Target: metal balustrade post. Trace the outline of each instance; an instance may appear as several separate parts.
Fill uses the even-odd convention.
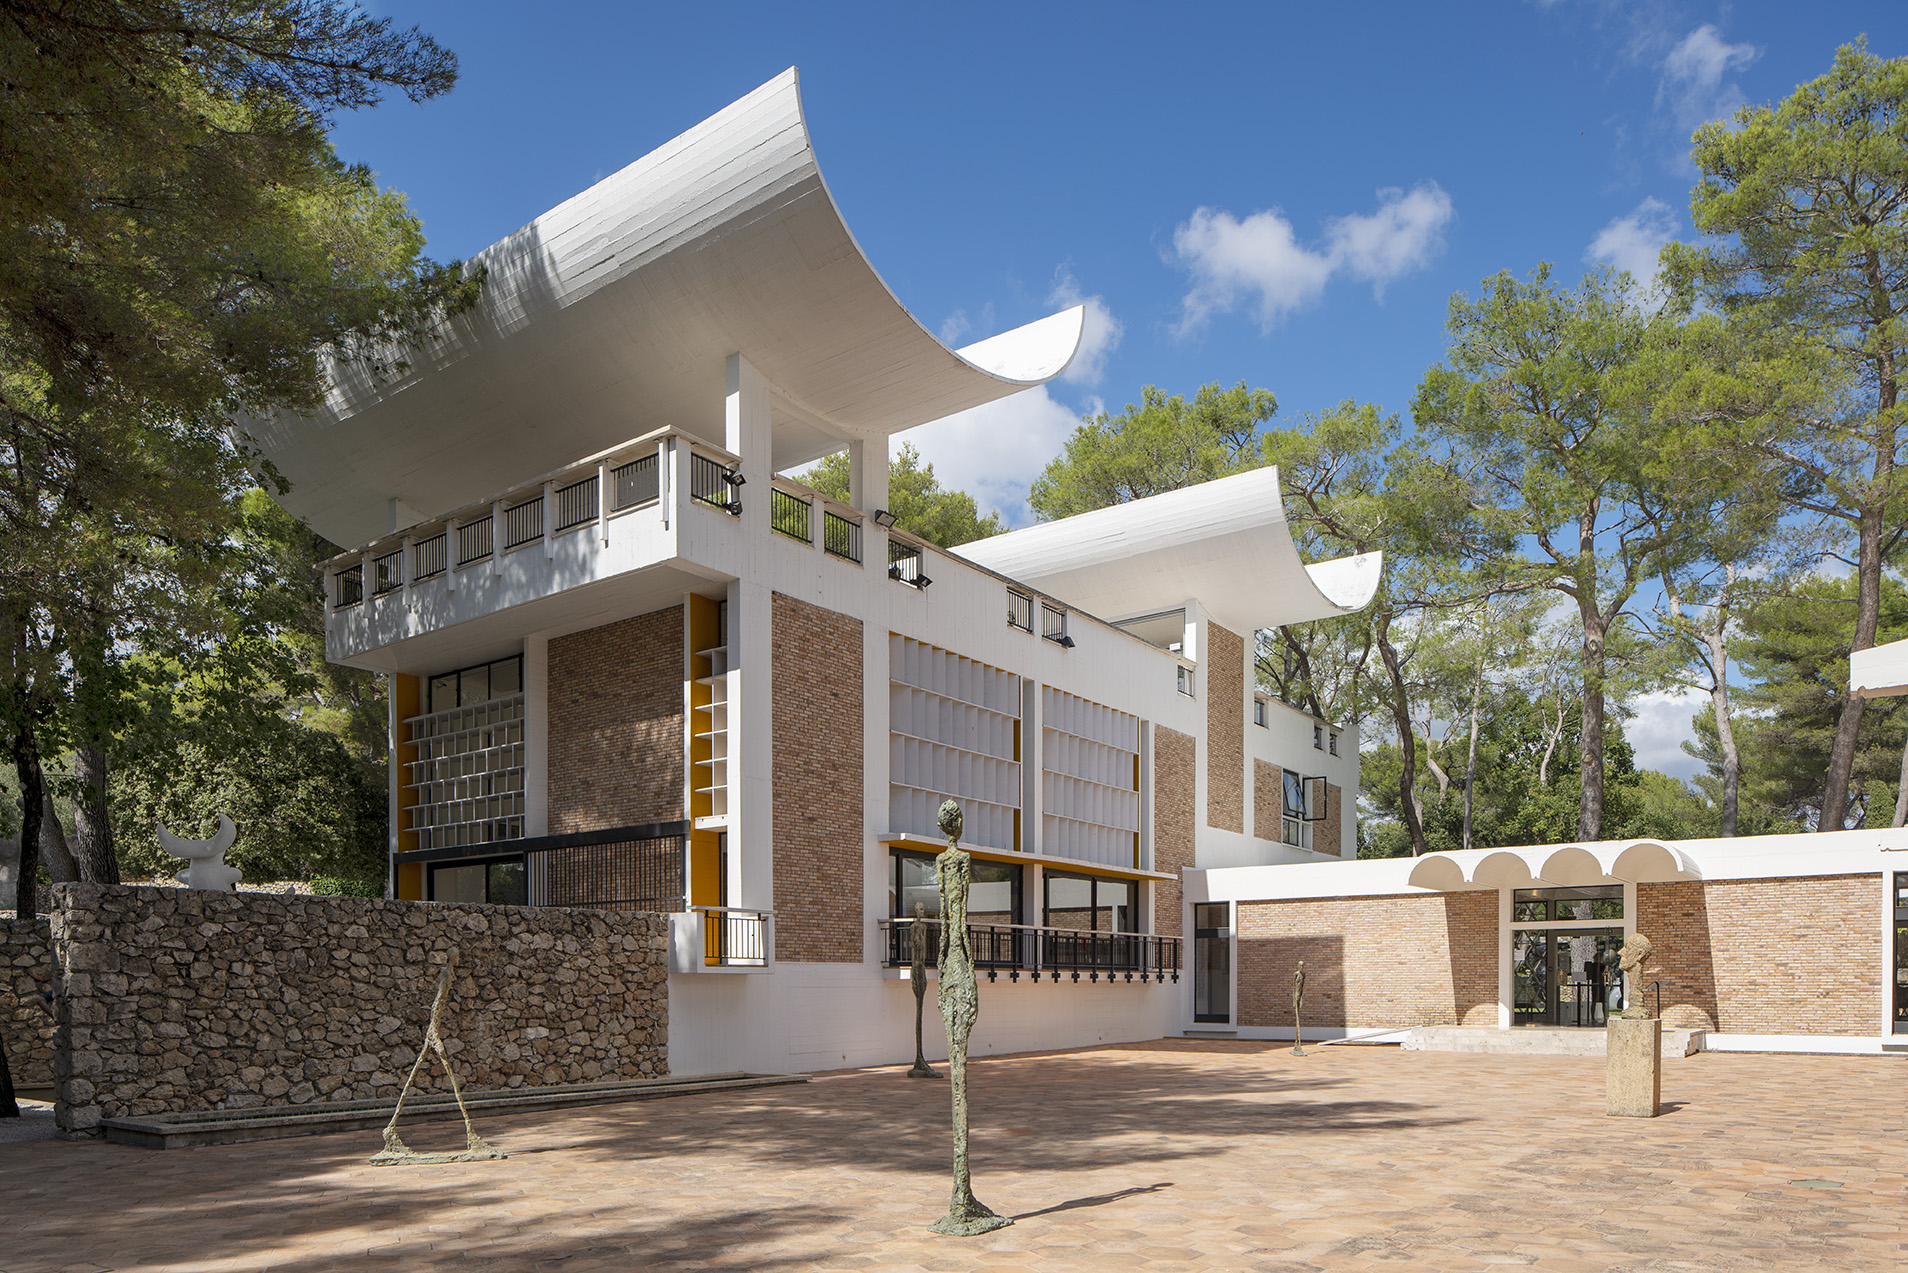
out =
[[[417,542],[415,536],[407,536],[402,540],[400,562],[402,601],[407,610],[411,608],[413,597],[413,583],[416,572],[415,565],[416,546]]]
[[[553,527],[555,520],[554,483],[547,481],[542,484],[541,509],[542,537],[545,561],[551,561],[554,557]]]
[[[611,498],[609,488],[611,467],[607,461],[597,463],[597,491],[598,495],[597,526],[597,534],[601,546],[607,548],[609,544],[608,517]]]
[[[459,572],[462,568],[461,551],[460,521],[454,517],[446,521],[445,541],[446,547],[445,587],[447,594],[455,592]]]
[[[490,523],[491,553],[491,573],[493,577],[502,575],[502,568],[504,532],[503,505],[500,500],[492,502]]]

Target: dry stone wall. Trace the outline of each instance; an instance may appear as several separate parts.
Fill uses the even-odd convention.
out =
[[[56,1119],[67,1132],[91,1133],[104,1117],[396,1097],[421,1043],[439,970],[453,947],[460,956],[442,1031],[461,1084],[473,1090],[656,1076],[667,1073],[667,938],[665,917],[645,913],[218,893],[186,889],[69,884],[57,886],[51,936],[62,974],[57,989]],[[423,1091],[449,1090],[433,1057],[419,1073]]]
[[[47,1087],[53,1083],[55,1033],[53,1020],[41,1005],[41,992],[52,989],[54,978],[49,919],[32,920],[0,919],[0,1030],[14,1083],[21,1087]]]

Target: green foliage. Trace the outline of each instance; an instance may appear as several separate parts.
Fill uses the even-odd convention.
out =
[[[1190,404],[1179,395],[1167,396],[1151,385],[1143,387],[1141,404],[1130,404],[1116,416],[1103,412],[1085,419],[1030,489],[1029,504],[1039,520],[1052,520],[1165,492],[1254,468],[1265,462],[1258,450],[1258,429],[1275,415],[1278,403],[1269,391],[1248,389],[1243,381],[1227,390],[1215,382],[1201,387]]]
[[[325,876],[317,876],[310,880],[313,896],[382,898],[385,892],[385,884],[382,879],[366,878],[340,878]]]
[[[905,441],[890,459],[888,508],[896,517],[896,524],[902,529],[947,549],[1004,532],[1006,528],[996,512],[981,517],[971,494],[942,488],[930,463],[922,464],[917,448]],[[823,458],[801,480],[826,497],[846,503],[850,492],[849,456],[844,450]]]

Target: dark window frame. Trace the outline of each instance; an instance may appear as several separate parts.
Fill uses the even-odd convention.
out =
[[[1080,871],[1045,869],[1042,874],[1041,903],[1041,928],[1051,928],[1048,882],[1057,879],[1087,880],[1091,885],[1088,907],[1092,928],[1082,931],[1102,932],[1137,932],[1142,930],[1111,927],[1102,931],[1098,926],[1099,911],[1103,909],[1109,911],[1109,923],[1114,906],[1101,907],[1098,900],[1100,883],[1123,885],[1127,890],[1132,923],[1142,923],[1143,912],[1140,881],[1124,877],[1101,875]]]
[[[433,714],[460,706],[475,705],[462,703],[462,681],[465,674],[483,670],[488,675],[491,669],[501,664],[515,662],[517,677],[517,689],[508,694],[490,694],[482,702],[524,693],[523,655],[519,653],[459,668],[448,672],[433,674],[425,677],[426,714]],[[441,705],[436,702],[437,684],[448,678],[455,678],[452,697],[456,701]]]
[[[912,914],[898,913],[903,905],[904,890],[901,864],[903,860],[913,860],[931,864],[939,854],[926,851],[893,847],[890,851],[889,886],[889,909],[891,919],[912,919]],[[1010,924],[1020,924],[1024,915],[1026,873],[1024,867],[1015,863],[1000,862],[989,859],[973,859],[973,864],[1001,868],[1010,872]],[[938,908],[929,919],[938,919]]]

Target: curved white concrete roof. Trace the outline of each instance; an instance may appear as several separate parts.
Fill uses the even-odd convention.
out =
[[[1061,372],[1077,350],[1085,310],[1076,308],[955,352],[910,315],[864,257],[821,178],[804,119],[793,67],[718,114],[545,214],[476,257],[489,268],[489,283],[476,310],[450,323],[432,348],[410,354],[411,369],[381,383],[354,367],[334,367],[334,388],[315,416],[242,421],[241,426],[294,485],[282,503],[336,543],[357,544],[390,530],[390,499],[412,511],[399,525],[488,497],[524,476],[549,471],[658,427],[675,427],[722,441],[725,357],[741,352],[774,386],[774,468],[779,471],[835,450],[852,438],[890,434],[1036,386]]]
[[[1307,566],[1300,558],[1285,518],[1276,465],[1030,527],[958,547],[952,551],[984,567],[1022,581],[1099,618],[1116,620],[1178,607],[1195,597],[1216,622],[1238,633],[1354,612],[1370,602],[1379,582],[1382,554],[1370,553]]]
[[[1413,886],[1452,892],[1469,888],[1587,886],[1616,880],[1628,882],[1659,882],[1701,879],[1702,873],[1689,855],[1680,848],[1650,839],[1464,851],[1428,854],[1414,861],[1406,882]]]

